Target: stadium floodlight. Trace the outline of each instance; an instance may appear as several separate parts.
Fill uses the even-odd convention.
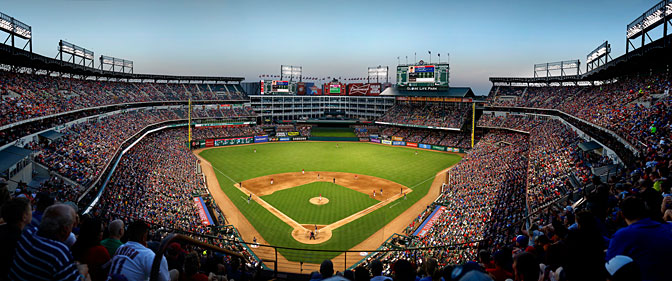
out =
[[[301,83],[302,75],[302,68],[301,66],[281,65],[281,77],[280,75],[281,80],[288,79],[290,82],[297,78]]]
[[[133,73],[133,61],[118,58],[107,56],[101,55],[100,60],[100,69],[105,71],[104,66],[110,66],[109,70],[114,71],[125,73],[127,72],[125,71],[130,71],[130,73]],[[121,68],[121,70],[118,69]]]
[[[60,60],[63,61],[63,54],[67,54],[71,55],[71,59],[67,60],[75,64],[80,64],[84,66],[94,67],[94,52],[84,48],[62,40],[59,41],[59,46],[58,50],[59,52],[57,56],[60,57]],[[79,63],[75,62],[77,57],[81,59]]]
[[[563,77],[567,75],[566,71],[576,69],[576,75],[580,75],[580,62],[577,58],[577,60],[573,60],[553,62],[548,63],[536,64],[534,66],[534,77],[541,77],[538,72],[545,72],[547,77],[556,77],[558,76]]]
[[[389,66],[382,66],[380,65],[376,67],[369,67],[368,69],[368,73],[367,80],[370,84],[371,80],[371,79],[375,79],[377,84],[378,82],[379,84],[380,79],[385,78],[386,83],[389,82],[389,78],[388,74],[389,70]]]
[[[23,47],[24,51],[26,47],[29,46],[29,51],[32,52],[32,27],[10,16],[0,12],[0,30],[9,33],[9,35],[2,44],[7,44],[7,41],[11,39],[11,46],[15,48],[15,37],[18,37],[27,41]]]
[[[598,67],[607,63],[608,61],[609,55],[611,51],[610,44],[606,41],[587,55],[586,62],[586,71],[590,71]],[[601,59],[604,58],[604,60]]]
[[[632,39],[641,36],[641,48],[645,43],[645,39],[647,37],[647,32],[670,20],[672,13],[672,1],[668,0],[663,0],[658,3],[627,25],[626,30],[626,53],[629,52],[629,46],[636,47],[629,41]],[[663,28],[663,37],[667,36],[667,28]]]

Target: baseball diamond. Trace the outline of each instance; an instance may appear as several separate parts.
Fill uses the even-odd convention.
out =
[[[314,249],[350,249],[370,236],[426,195],[437,173],[459,161],[460,155],[437,152],[426,152],[416,156],[414,149],[393,147],[367,143],[340,143],[338,148],[331,142],[300,142],[296,143],[272,143],[208,149],[195,152],[203,159],[212,164],[219,186],[244,217],[248,219],[263,239],[273,245]],[[310,241],[306,244],[305,232],[311,229],[303,226],[319,224],[323,233],[330,230],[331,238]],[[325,258],[333,258],[336,254],[327,253],[306,259],[281,250],[280,254],[289,253],[288,260],[318,263]],[[316,206],[309,203],[309,199],[321,193],[330,200],[329,204]],[[390,203],[399,204],[392,208],[379,208]],[[305,233],[292,235],[298,229]],[[254,200],[247,202],[250,192]],[[269,184],[272,177],[274,184]]]

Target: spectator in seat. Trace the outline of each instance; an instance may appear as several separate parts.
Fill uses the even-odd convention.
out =
[[[122,245],[121,239],[124,234],[124,222],[119,219],[113,221],[108,225],[109,237],[103,240],[99,243],[104,246],[108,251],[110,257],[114,256],[117,249]]]
[[[112,263],[107,280],[124,277],[128,280],[149,280],[153,261],[155,257],[155,253],[146,247],[149,231],[149,226],[143,221],[135,221],[129,225],[127,232],[128,242],[118,248],[112,260]],[[158,280],[165,281],[171,280],[171,275],[169,272],[166,258],[162,257],[158,276]]]
[[[501,250],[494,253],[494,262],[495,268],[485,268],[486,272],[496,281],[504,281],[508,279],[513,277],[513,273],[509,269],[511,264],[510,263],[511,256],[509,250],[508,253],[504,250]]]
[[[22,231],[30,222],[32,218],[30,202],[25,198],[16,198],[10,200],[3,205],[2,206],[1,212],[4,223],[0,225],[0,248],[0,280],[6,280],[9,268],[13,260],[16,246]]]
[[[77,215],[71,207],[63,204],[57,204],[49,207],[45,210],[38,228],[28,228],[22,235],[18,243],[14,261],[10,269],[9,280],[88,280],[88,267],[84,265],[77,265],[67,245],[65,243],[77,221]]]
[[[83,220],[77,240],[72,247],[72,252],[75,259],[76,260],[83,264],[88,264],[89,272],[93,281],[105,280],[107,276],[107,271],[102,267],[111,259],[107,249],[101,245],[101,241],[104,231],[104,227],[100,219],[88,217]]]
[[[372,280],[369,271],[366,267],[359,265],[361,266],[356,267],[354,271],[354,281],[368,281]],[[375,279],[378,280],[391,280],[391,278],[387,278],[389,279]]]
[[[382,275],[383,269],[383,264],[380,260],[376,259],[371,264],[371,272],[373,276],[373,278],[371,278],[371,281],[388,281],[393,280],[390,278]]]
[[[54,199],[50,197],[49,193],[41,192],[36,195],[35,199],[36,209],[32,214],[32,220],[30,225],[37,228],[40,224],[43,214],[48,207],[54,204]]]
[[[200,267],[200,263],[198,254],[194,252],[186,255],[184,263],[184,272],[185,278],[180,280],[189,281],[208,281],[208,276],[200,272],[199,271]]]
[[[640,269],[642,274],[642,280],[669,280],[669,274],[667,266],[672,264],[672,239],[672,224],[657,222],[645,216],[649,213],[643,200],[637,197],[626,197],[620,205],[621,212],[628,226],[617,231],[613,236],[610,242],[605,259],[610,260],[619,255],[623,255],[631,257]]]
[[[524,252],[517,255],[514,259],[513,267],[514,271],[514,281],[538,281],[540,273],[540,269],[539,264],[533,254],[526,252]]]

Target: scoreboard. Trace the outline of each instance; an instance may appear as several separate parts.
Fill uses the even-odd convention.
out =
[[[424,91],[429,90],[444,90],[449,88],[449,64],[445,63],[429,64],[421,61],[417,64],[411,65],[401,65],[397,66],[397,83],[399,88],[403,90],[420,90]]]
[[[261,80],[260,87],[260,92],[262,95],[283,94],[296,94],[297,88],[297,83],[283,80]]]

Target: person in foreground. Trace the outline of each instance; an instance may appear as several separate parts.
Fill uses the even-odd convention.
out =
[[[111,261],[112,263],[107,280],[123,280],[124,277],[127,280],[149,280],[153,261],[155,257],[155,253],[146,246],[149,233],[149,227],[144,221],[135,221],[129,225],[127,232],[128,242],[118,248],[114,256]],[[159,272],[158,279],[162,281],[167,281],[171,279],[166,258],[162,256]]]
[[[77,215],[72,207],[62,204],[55,204],[45,209],[38,228],[29,228],[24,231],[18,243],[14,261],[10,269],[9,280],[90,280],[87,266],[76,264],[68,246],[64,243],[68,238],[77,221]]]

